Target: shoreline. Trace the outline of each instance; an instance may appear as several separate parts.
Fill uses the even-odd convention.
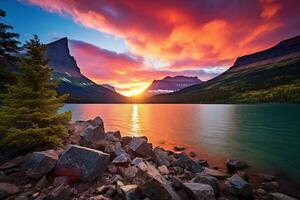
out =
[[[268,174],[263,174],[254,167],[248,166],[246,162],[234,159],[216,163],[213,159],[206,155],[205,159],[201,159],[201,153],[191,153],[189,148],[178,146],[166,149],[151,144],[146,137],[141,136],[137,137],[124,136],[118,131],[104,131],[104,122],[99,116],[92,120],[74,122],[69,125],[69,136],[65,143],[64,148],[56,150],[46,148],[42,151],[21,155],[0,165],[0,197],[11,199],[25,197],[29,199],[115,199],[142,199],[146,198],[155,199],[153,188],[158,188],[163,195],[161,199],[197,199],[199,195],[206,199],[269,199],[300,198],[299,190],[282,190],[282,178]],[[289,187],[294,187],[294,184],[288,181]],[[189,153],[184,152],[189,149]]]

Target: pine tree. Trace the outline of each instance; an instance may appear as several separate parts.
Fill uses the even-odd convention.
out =
[[[0,9],[0,93],[4,92],[5,90],[5,85],[9,83],[11,83],[15,80],[13,74],[8,71],[7,68],[15,64],[18,60],[18,58],[14,55],[18,52],[19,48],[18,46],[19,42],[17,39],[18,39],[19,35],[15,33],[8,31],[14,28],[13,27],[4,23],[2,23],[3,19],[6,15],[5,11],[4,11]]]
[[[57,97],[55,89],[58,83],[51,81],[51,76],[52,70],[46,66],[48,61],[44,59],[44,53],[46,46],[40,43],[39,37],[35,35],[30,41],[26,42],[27,55],[21,59],[21,64],[20,71],[16,76],[17,80],[16,83],[8,87],[8,93],[2,95],[3,97],[3,103],[0,109],[0,134],[2,134],[0,138],[0,147],[5,148],[14,148],[20,151],[27,150],[43,146],[52,147],[60,146],[67,135],[67,125],[70,120],[71,113],[58,113],[58,110],[63,106],[63,102],[66,98],[66,96]]]

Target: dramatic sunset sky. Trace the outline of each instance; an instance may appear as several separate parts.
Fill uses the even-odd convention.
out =
[[[34,33],[38,34],[44,43],[48,43],[62,37],[69,37],[71,52],[77,61],[82,73],[97,83],[107,83],[115,86],[120,93],[129,95],[140,91],[149,85],[153,79],[160,79],[167,75],[171,76],[178,75],[198,76],[201,80],[207,80],[219,74],[232,65],[237,57],[270,47],[280,41],[300,34],[300,0],[147,0],[0,0],[0,7],[7,12],[6,22],[14,26],[16,32],[20,33],[20,40],[23,42],[31,37]]]

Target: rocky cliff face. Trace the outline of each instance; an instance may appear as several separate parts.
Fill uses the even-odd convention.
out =
[[[168,76],[160,80],[154,80],[151,85],[147,88],[146,92],[148,95],[152,95],[168,93],[174,92],[193,85],[202,83],[204,81],[202,81],[196,77],[178,76],[172,77]]]
[[[300,36],[298,36],[293,38],[285,40],[279,43],[271,48],[258,52],[248,55],[240,57],[235,61],[234,65],[230,69],[230,71],[236,71],[242,69],[246,69],[250,67],[257,67],[269,65],[275,63],[277,63],[282,62],[300,57]]]
[[[45,57],[49,60],[48,66],[53,69],[53,80],[59,80],[60,82],[59,86],[57,90],[59,94],[69,93],[69,102],[76,103],[92,103],[125,102],[126,98],[123,96],[108,88],[98,84],[89,79],[82,74],[81,73],[79,68],[74,57],[70,55],[67,38],[63,38],[54,42],[47,44],[47,48],[45,53]]]

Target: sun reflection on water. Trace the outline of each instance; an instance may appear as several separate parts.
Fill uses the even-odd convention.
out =
[[[130,131],[133,136],[141,136],[140,126],[139,113],[139,106],[138,104],[134,104],[132,105],[131,122],[131,131]]]

